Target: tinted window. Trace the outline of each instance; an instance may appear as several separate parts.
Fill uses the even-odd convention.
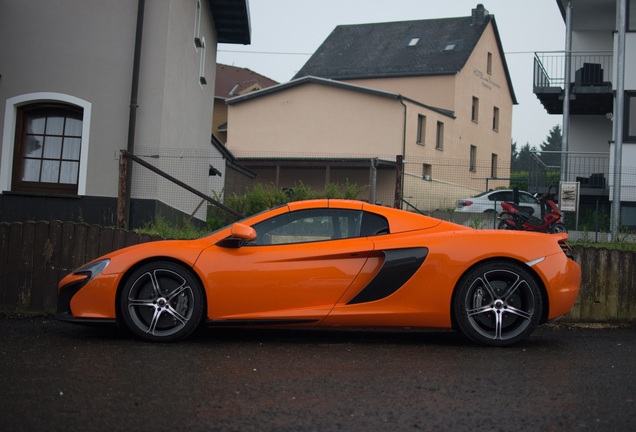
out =
[[[362,212],[355,210],[329,209],[308,209],[279,215],[254,225],[257,235],[257,240],[251,244],[259,245],[300,243],[348,238],[361,236]]]
[[[495,201],[499,202],[504,201],[512,201],[513,197],[511,192],[497,192],[489,196],[489,200],[491,201]]]
[[[537,203],[534,197],[530,195],[526,194],[520,194],[520,202],[523,203],[531,204],[535,204]]]
[[[388,221],[383,217],[374,213],[364,212],[362,219],[361,236],[372,236],[384,234],[389,234],[389,228]]]

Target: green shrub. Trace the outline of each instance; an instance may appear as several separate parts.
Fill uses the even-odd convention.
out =
[[[365,190],[367,186],[360,186],[347,180],[345,184],[328,183],[322,191],[316,192],[309,186],[300,181],[290,188],[278,188],[271,184],[257,183],[253,188],[242,195],[233,194],[226,197],[224,205],[244,215],[249,216],[289,202],[322,198],[337,199],[356,199]],[[208,211],[207,228],[211,231],[225,226],[237,220],[234,216],[215,206],[209,206]]]
[[[528,171],[517,171],[515,172],[510,172],[510,189],[514,189],[516,186],[519,190],[528,191]]]

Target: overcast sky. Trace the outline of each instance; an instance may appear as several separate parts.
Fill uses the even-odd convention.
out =
[[[247,68],[279,82],[287,82],[294,76],[337,25],[399,21],[469,16],[479,2],[472,0],[249,0],[252,35],[250,45],[219,44],[217,62]],[[481,2],[491,15],[495,16],[518,103],[513,109],[512,139],[517,142],[518,148],[528,143],[537,148],[545,141],[551,129],[562,121],[561,116],[548,115],[532,91],[532,76],[534,52],[549,51],[563,51],[565,43],[565,25],[555,0],[487,0]]]

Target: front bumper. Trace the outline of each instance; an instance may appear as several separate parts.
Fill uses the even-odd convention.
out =
[[[119,279],[119,275],[107,275],[101,274],[91,278],[82,274],[71,274],[62,279],[59,285],[56,318],[63,321],[81,324],[100,324],[117,322],[116,308],[117,286]]]

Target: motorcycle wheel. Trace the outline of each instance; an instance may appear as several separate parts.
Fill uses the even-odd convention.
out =
[[[562,223],[556,223],[550,227],[549,230],[550,233],[567,233],[567,230],[564,224]]]
[[[511,225],[505,222],[507,221],[503,220],[501,221],[500,221],[497,228],[503,230],[513,230],[516,228]]]

